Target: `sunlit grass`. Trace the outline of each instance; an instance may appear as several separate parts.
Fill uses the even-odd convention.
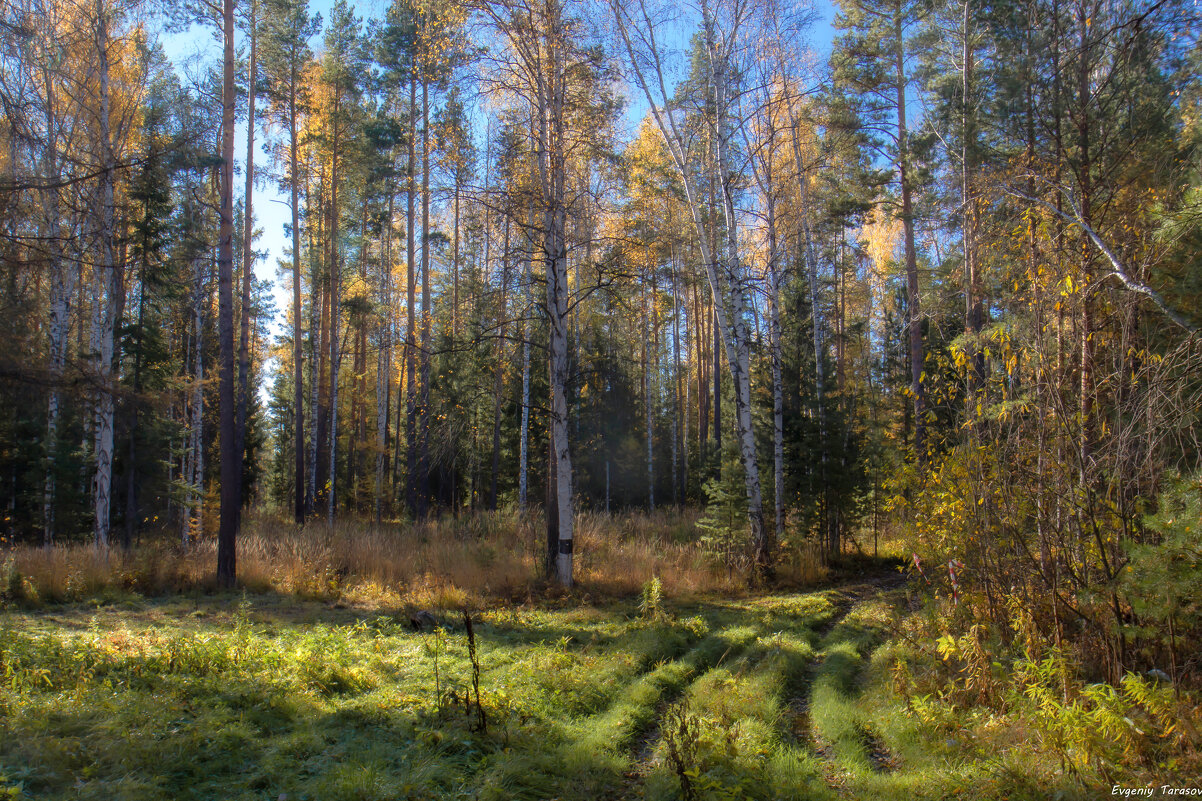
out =
[[[372,606],[270,593],[134,598],[4,612],[0,620],[0,797],[63,799],[455,799],[681,799],[681,783],[668,746],[672,709],[695,723],[688,767],[700,799],[1045,798],[1051,787],[1065,798],[1088,797],[1087,788],[1062,774],[1025,739],[952,710],[946,727],[920,720],[890,686],[898,594],[871,586],[854,596],[837,591],[733,598],[666,597],[664,615],[643,617],[634,599],[491,605],[474,613],[487,730],[479,731],[469,696],[471,665],[459,613],[438,612],[446,632],[413,632],[402,607],[373,602]]]

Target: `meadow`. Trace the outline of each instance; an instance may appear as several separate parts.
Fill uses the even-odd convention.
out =
[[[502,537],[526,537],[523,527],[477,519],[473,533],[449,544],[412,532],[363,534],[362,550],[334,548],[364,562],[323,562],[316,530],[284,538],[268,559],[265,520],[244,544],[247,584],[241,591],[219,593],[187,572],[194,556],[147,549],[123,566],[115,555],[107,573],[81,551],[7,557],[7,605],[0,617],[0,798],[77,799],[685,799],[1097,798],[1103,791],[1100,774],[1068,769],[1019,708],[1004,714],[913,690],[940,661],[918,640],[924,604],[894,560],[859,558],[809,577],[810,585],[754,594],[705,562],[665,518],[634,517],[593,524],[594,548],[628,554],[620,569],[595,567],[570,594],[543,585],[519,548],[506,548]],[[388,537],[414,537],[408,557],[368,559]],[[385,575],[412,561],[405,576]],[[349,527],[322,536],[350,536]]]

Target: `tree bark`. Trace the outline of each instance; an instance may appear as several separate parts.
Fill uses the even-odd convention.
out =
[[[500,306],[498,312],[498,337],[495,350],[493,432],[490,490],[488,508],[495,511],[498,503],[498,478],[500,471],[501,430],[502,418],[502,398],[504,386],[504,346],[508,323],[507,294],[509,282],[510,244],[510,218],[506,216],[504,227],[501,274],[500,279]]]
[[[415,239],[416,205],[416,110],[416,76],[411,76],[410,81],[407,204],[407,300],[406,345],[406,505],[411,515],[417,516],[417,441],[416,346],[416,246]]]
[[[901,215],[903,227],[907,296],[906,324],[909,336],[909,356],[911,379],[911,393],[913,397],[915,459],[922,465],[926,460],[925,425],[925,398],[922,378],[924,366],[921,321],[921,305],[915,239],[906,108],[906,89],[908,82],[905,72],[905,47],[900,9],[894,17],[898,147],[897,165],[902,203]]]
[[[297,525],[303,524],[306,515],[305,420],[303,397],[303,335],[301,318],[303,313],[302,294],[299,201],[298,127],[297,122],[298,66],[295,59],[291,59],[289,67],[289,96],[288,103],[291,230],[292,238],[294,395],[295,435],[294,439],[295,459],[295,493],[294,518]]]
[[[341,286],[340,259],[338,240],[340,225],[340,211],[338,193],[339,183],[340,130],[338,121],[339,107],[339,87],[334,87],[333,136],[331,155],[329,219],[327,237],[329,244],[330,296],[329,308],[330,322],[329,358],[330,384],[329,463],[328,473],[329,489],[327,499],[327,524],[333,526],[337,503],[336,490],[337,468],[338,412],[338,389],[341,353],[339,328],[340,324]]]
[[[429,227],[430,195],[429,187],[430,169],[429,116],[429,78],[422,77],[422,152],[421,271],[422,275],[421,332],[419,418],[419,463],[418,468],[417,517],[422,520],[427,516],[430,497],[430,464],[429,441],[430,405],[429,381],[431,362],[431,301]]]
[[[249,395],[251,309],[251,296],[254,263],[253,244],[254,139],[257,67],[257,0],[250,0],[249,20],[248,107],[246,159],[246,179],[244,201],[243,265],[240,317],[240,339],[238,365],[238,399],[236,429],[236,449],[240,462],[245,463],[245,445]]]
[[[115,157],[111,126],[111,80],[109,54],[108,10],[102,0],[97,0],[95,6],[96,20],[95,41],[99,78],[99,122],[101,169],[99,192],[99,230],[101,261],[99,270],[95,270],[95,302],[103,308],[94,318],[100,324],[95,332],[97,359],[96,378],[99,388],[96,401],[94,438],[95,467],[93,481],[94,519],[94,541],[97,548],[108,548],[110,532],[112,472],[114,429],[113,370],[116,351],[114,336],[123,284],[121,267],[117,262],[115,250]]]
[[[374,494],[374,516],[377,523],[382,521],[382,496],[388,470],[389,440],[389,426],[392,368],[392,235],[395,192],[389,188],[387,211],[384,227],[381,251],[381,289],[383,312],[379,327],[379,350],[377,368],[377,446]]]
[[[58,455],[58,427],[60,412],[59,380],[65,367],[70,318],[70,300],[75,291],[78,268],[64,265],[61,251],[63,238],[58,185],[61,180],[58,138],[59,127],[54,77],[48,68],[42,71],[46,94],[43,99],[47,141],[43,153],[42,174],[47,186],[40,192],[50,273],[50,300],[49,361],[51,384],[47,404],[46,445],[46,463],[43,494],[43,544],[50,547],[55,539],[57,490],[56,472]]]
[[[224,37],[221,151],[220,211],[218,239],[219,343],[220,356],[219,373],[219,443],[221,459],[220,478],[220,521],[218,537],[217,580],[222,587],[232,587],[236,577],[236,538],[240,521],[241,493],[241,460],[237,448],[235,409],[232,275],[233,259],[233,173],[235,110],[235,60],[234,43],[235,33],[234,0],[223,0],[223,31]]]
[[[533,248],[531,234],[528,233],[526,239],[527,244],[523,252],[524,267],[523,281],[522,366],[522,396],[521,401],[519,443],[519,508],[525,509],[527,503],[528,483],[528,455],[530,392],[530,339],[531,333],[529,319],[532,311],[530,293],[532,252]],[[533,219],[533,209],[527,211],[527,221],[526,228],[528,232]]]

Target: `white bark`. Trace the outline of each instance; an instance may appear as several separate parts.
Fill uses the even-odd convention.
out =
[[[653,384],[654,376],[651,365],[651,351],[656,345],[652,340],[649,345],[644,345],[644,388],[646,467],[649,501],[649,511],[655,511],[654,479],[653,438]],[[643,294],[644,318],[644,342],[648,341],[652,328],[649,292],[644,281]]]
[[[674,505],[678,505],[682,500],[679,496],[678,452],[681,404],[680,382],[681,366],[679,333],[680,329],[677,277],[674,252],[670,261],[672,272],[672,299],[673,303],[672,326],[673,353],[674,357],[672,374],[673,416],[671,435],[671,469]]]
[[[523,316],[522,343],[522,390],[519,453],[519,507],[524,509],[527,503],[528,481],[528,442],[530,395],[530,327],[529,318],[531,313],[530,294],[531,270],[531,252],[528,246],[524,260],[523,290],[526,300]]]
[[[109,540],[113,450],[114,446],[114,404],[111,384],[114,353],[114,334],[121,282],[114,250],[115,220],[114,197],[114,172],[115,166],[110,119],[110,87],[108,19],[102,0],[96,0],[95,42],[99,76],[99,120],[101,171],[99,194],[99,245],[101,261],[94,273],[94,302],[102,306],[102,311],[94,317],[98,324],[95,331],[95,370],[98,387],[95,410],[93,498],[94,512],[94,539],[96,547],[107,548]]]
[[[777,130],[772,109],[772,81],[764,81],[767,96],[761,98],[762,107],[766,110],[760,126],[766,138],[757,148],[747,141],[747,152],[758,151],[759,155],[751,160],[755,180],[763,197],[766,214],[768,249],[767,255],[768,297],[768,344],[771,362],[773,409],[773,475],[775,531],[778,538],[784,536],[783,376],[780,315],[780,298],[783,281],[783,264],[778,242],[776,203],[776,184],[773,172],[776,155],[776,140]]]
[[[1172,322],[1190,333],[1196,332],[1197,328],[1190,320],[1167,304],[1157,291],[1149,286],[1134,278],[1126,264],[1114,252],[1096,230],[1083,219],[1075,199],[1069,192],[1061,187],[1060,192],[1065,195],[1071,213],[1065,212],[1045,200],[1012,190],[1007,190],[1009,194],[1028,202],[1042,206],[1068,222],[1081,228],[1111,265],[1111,273],[1104,274],[1101,278],[1115,277],[1124,288],[1150,299]]]
[[[563,60],[564,36],[562,10],[557,0],[547,3],[544,40],[540,47],[549,63],[536,73],[536,93],[538,165],[542,196],[547,295],[546,304],[549,326],[548,356],[551,399],[550,417],[551,445],[554,452],[558,549],[555,560],[557,581],[566,588],[573,584],[573,549],[572,470],[569,443],[569,424],[566,385],[568,369],[569,288],[567,270],[566,231],[566,152],[564,143],[566,78]]]
[[[51,383],[47,406],[47,458],[43,497],[43,543],[48,546],[52,544],[55,536],[55,512],[56,494],[55,461],[57,457],[58,423],[60,412],[60,392],[58,383],[65,368],[66,342],[69,330],[70,300],[75,291],[78,268],[65,266],[61,253],[62,231],[58,184],[62,178],[58,150],[59,121],[56,114],[55,77],[47,67],[43,71],[46,146],[43,155],[42,175],[47,186],[40,192],[47,241],[46,247],[51,275],[49,345]]]
[[[715,136],[725,227],[723,239],[724,258],[720,265],[709,247],[701,203],[687,155],[684,136],[668,106],[672,94],[668,90],[654,24],[642,0],[635,0],[638,21],[629,13],[622,0],[610,0],[620,37],[630,59],[635,80],[643,92],[680,177],[697,234],[697,241],[715,299],[716,315],[735,392],[735,423],[743,466],[751,537],[761,578],[771,577],[772,544],[763,525],[762,496],[751,411],[747,282],[738,252],[737,220],[734,210],[728,156],[730,143],[729,58],[743,16],[732,23],[732,30],[719,32],[712,12],[704,0],[701,7],[711,87],[715,96]],[[656,81],[658,92],[651,89],[651,80]]]

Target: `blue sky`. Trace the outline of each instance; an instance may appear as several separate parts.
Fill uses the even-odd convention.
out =
[[[284,323],[284,315],[291,302],[291,293],[279,272],[278,263],[283,259],[289,242],[285,234],[285,225],[291,221],[287,195],[279,190],[268,173],[269,165],[262,149],[264,139],[260,129],[256,133],[256,185],[252,207],[256,226],[262,232],[256,246],[257,251],[264,256],[256,263],[255,272],[257,279],[271,281],[278,315],[268,328],[272,334],[279,333]],[[215,60],[220,57],[220,43],[212,29],[197,27],[184,33],[164,35],[162,39],[166,53],[178,68],[193,56]],[[824,61],[828,55],[834,32],[831,26],[835,11],[829,0],[815,0],[817,19],[810,33],[811,45]],[[239,188],[245,180],[246,122],[238,123],[235,141],[236,168],[242,177],[235,180]],[[362,0],[353,4],[357,16],[363,19],[382,18],[390,0]],[[626,116],[627,130],[634,131],[646,109],[645,103],[633,97]],[[334,0],[311,0],[310,10],[327,20]],[[321,33],[311,42],[316,53],[321,51]],[[477,126],[477,137],[482,136],[482,126]]]

